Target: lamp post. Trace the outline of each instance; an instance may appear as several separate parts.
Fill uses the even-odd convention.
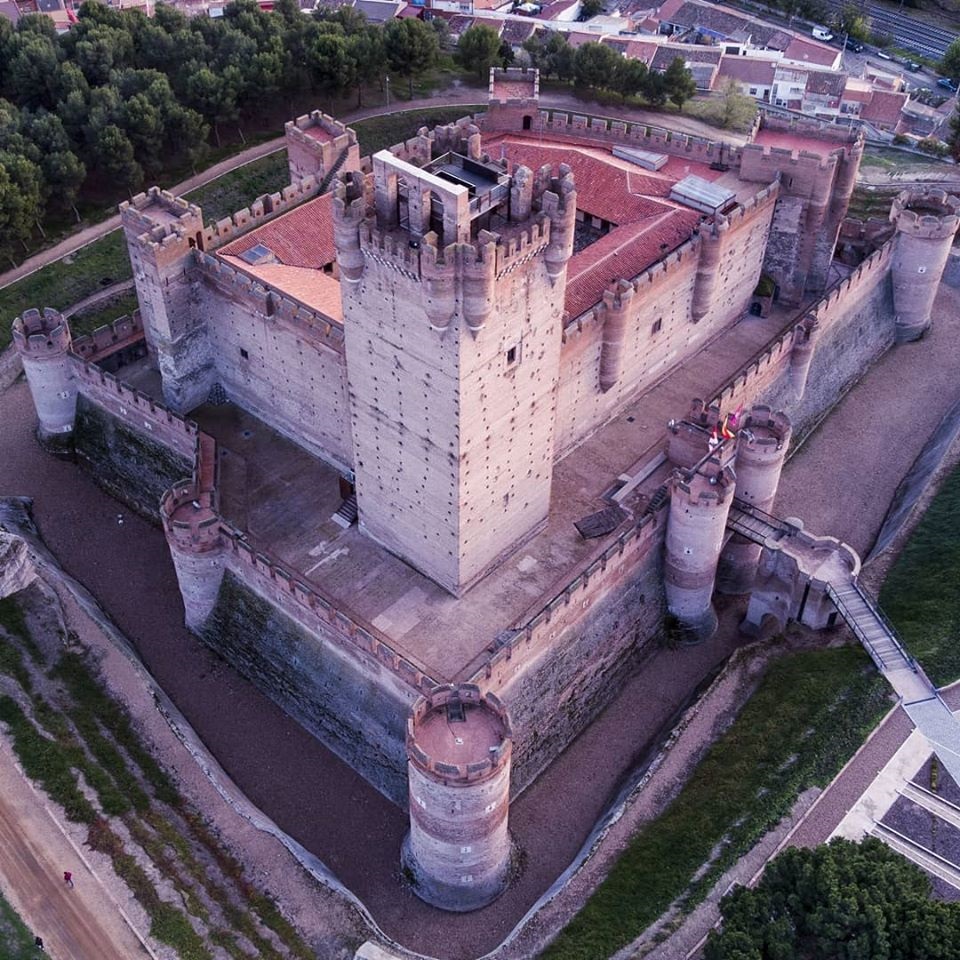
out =
[[[390,105],[390,78],[387,74],[385,77],[386,103],[388,109]]]

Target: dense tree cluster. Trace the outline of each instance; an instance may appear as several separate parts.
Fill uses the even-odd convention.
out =
[[[960,956],[960,904],[930,900],[930,880],[922,871],[873,837],[859,844],[841,839],[813,849],[789,849],[770,863],[756,888],[738,888],[721,901],[723,924],[721,933],[712,933],[706,949],[707,960],[958,960]]]
[[[696,84],[691,72],[680,57],[675,58],[664,72],[649,70],[642,61],[626,58],[608,45],[600,42],[589,42],[573,49],[563,33],[552,33],[545,42],[537,34],[522,45],[533,66],[537,66],[545,77],[554,76],[561,80],[573,81],[579,86],[618,93],[624,96],[640,95],[651,104],[662,106],[669,100],[679,108],[696,94]]]
[[[15,27],[0,17],[0,255],[13,256],[48,210],[71,209],[81,188],[135,189],[167,167],[195,165],[205,156],[211,135],[219,142],[220,130],[274,98],[310,90],[334,95],[379,80],[389,70],[410,79],[433,65],[439,53],[438,32],[419,20],[392,21],[383,28],[371,25],[351,7],[305,17],[294,0],[278,0],[272,13],[261,11],[255,0],[234,0],[220,19],[188,18],[171,7],[158,4],[153,18],[88,0],[79,10],[79,22],[67,33],[58,37],[50,19],[40,14],[23,17]]]

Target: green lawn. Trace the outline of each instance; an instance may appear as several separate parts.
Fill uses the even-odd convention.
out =
[[[880,595],[880,602],[886,614],[896,626],[910,651],[920,662],[935,684],[944,685],[960,678],[960,513],[960,468],[954,470],[937,495],[890,572]]]
[[[34,947],[34,937],[6,900],[0,895],[0,960],[34,960],[38,953]]]
[[[586,906],[542,956],[551,960],[596,960],[607,957],[634,939],[680,897],[690,908],[702,899],[721,874],[783,816],[803,789],[828,783],[889,706],[888,690],[859,646],[840,649],[795,653],[773,662],[759,688],[726,734],[712,747],[680,794],[660,818],[642,829]],[[710,867],[694,882],[694,874],[709,861]]]

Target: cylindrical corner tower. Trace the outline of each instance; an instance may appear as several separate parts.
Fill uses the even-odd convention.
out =
[[[599,371],[599,384],[602,392],[606,392],[616,385],[623,373],[626,333],[630,319],[634,312],[631,307],[635,292],[633,285],[628,281],[620,279],[603,293],[604,311],[603,338],[601,348]]]
[[[896,318],[895,335],[897,343],[909,342],[920,337],[930,324],[933,303],[946,261],[960,222],[960,198],[936,189],[903,191],[892,203],[890,218],[896,227],[895,248],[891,267],[894,307]]]
[[[39,421],[38,435],[44,441],[72,433],[76,414],[77,396],[76,381],[68,354],[71,341],[69,325],[59,312],[46,307],[42,314],[36,309],[27,310],[13,321],[13,340],[22,359],[24,370]]]
[[[734,492],[733,472],[712,460],[692,476],[684,471],[678,472],[671,482],[671,502],[666,535],[664,569],[665,591],[668,610],[679,622],[682,633],[689,642],[708,640],[716,630],[718,621],[712,603],[716,572],[728,515]]]
[[[739,425],[735,466],[737,480],[736,485],[738,498],[764,511],[772,507],[789,445],[792,424],[783,412],[774,413],[768,406],[755,405]],[[725,594],[740,594],[749,592],[754,580],[761,547],[738,534],[733,534],[722,554],[718,570],[717,589]]]
[[[501,894],[510,880],[511,846],[508,825],[511,755],[511,728],[505,707],[493,694],[482,695],[476,685],[441,686],[415,703],[407,728],[410,828],[402,849],[402,865],[418,896],[435,907],[460,913],[484,907]]]
[[[226,551],[215,506],[216,492],[200,492],[194,481],[184,481],[167,492],[162,499],[160,509],[164,530],[173,561],[185,611],[185,624],[192,629],[200,627],[214,609],[224,574]]]
[[[719,216],[715,224],[701,226],[698,264],[691,303],[691,318],[696,324],[706,316],[714,302],[714,297],[718,281],[724,236],[729,229],[729,221]]]

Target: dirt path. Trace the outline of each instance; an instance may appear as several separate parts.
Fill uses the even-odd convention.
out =
[[[123,960],[151,956],[126,921],[117,905],[48,811],[44,798],[31,787],[18,768],[7,744],[0,740],[0,882],[5,896],[36,934],[42,937],[48,955],[59,960]],[[71,870],[74,878],[74,889],[67,888],[62,879],[63,870]]]
[[[569,94],[546,92],[539,98],[542,106],[599,115],[615,114],[619,118],[660,126],[710,139],[723,139],[737,143],[745,142],[743,136],[721,131],[693,118],[676,114],[605,106],[580,100]],[[90,244],[120,227],[120,218],[119,213],[101,222],[82,229],[54,246],[30,257],[17,267],[0,275],[1,289]],[[284,148],[284,136],[278,136],[241,152],[210,167],[195,176],[168,188],[173,193],[181,196],[206,185],[221,176]],[[338,118],[348,122],[396,113],[460,104],[474,104],[485,101],[486,91],[474,88],[456,88],[439,96],[402,102],[393,110],[386,110],[381,106],[357,109],[341,114]]]

